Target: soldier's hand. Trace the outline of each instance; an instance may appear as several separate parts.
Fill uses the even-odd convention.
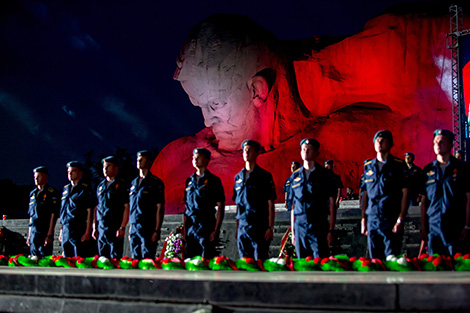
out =
[[[362,218],[361,221],[361,234],[365,235],[366,237],[368,234],[367,227],[367,223],[365,218]]]
[[[51,236],[47,236],[44,243],[44,246],[46,246],[53,243],[53,237]]]
[[[152,242],[157,242],[160,238],[160,232],[157,232],[155,231],[152,236],[151,239]]]
[[[95,228],[92,233],[92,237],[96,240],[98,239],[98,232]]]
[[[465,240],[467,236],[467,228],[463,228],[460,236],[460,240]]]
[[[398,222],[396,223],[395,224],[393,228],[392,231],[394,233],[400,232],[403,228],[403,223],[399,222]]]
[[[294,247],[295,245],[295,237],[294,232],[295,231],[291,230],[291,242]]]
[[[91,236],[92,235],[88,232],[87,232],[82,236],[81,241],[82,242],[84,242],[90,240]]]
[[[331,244],[334,240],[334,238],[335,240],[334,235],[332,231],[329,231],[327,235],[327,238],[328,246],[331,246]]]
[[[273,238],[273,230],[270,228],[268,228],[265,234],[264,239],[267,241],[271,241]]]
[[[116,233],[116,238],[122,239],[123,237],[124,239],[125,234],[125,230],[119,229],[118,229]]]
[[[215,242],[213,241],[217,240],[218,236],[218,231],[213,231],[215,232],[212,232],[209,239],[210,239],[210,242]]]
[[[29,247],[30,245],[30,238],[29,235],[26,241],[27,246]]]

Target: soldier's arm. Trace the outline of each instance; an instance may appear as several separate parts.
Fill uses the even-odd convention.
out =
[[[218,202],[216,203],[217,209],[217,214],[216,219],[215,232],[219,232],[221,228],[222,223],[225,215],[225,206],[224,202]]]
[[[127,226],[129,219],[129,209],[130,211],[129,203],[125,203],[127,204],[124,204],[124,208],[123,217],[120,227],[125,229],[126,225]]]
[[[466,239],[470,226],[470,192],[466,192],[466,200],[467,198],[466,205],[466,214],[465,225],[462,231],[460,240],[461,239],[462,240]]]
[[[421,240],[426,240],[427,235],[426,224],[426,197],[425,195],[421,195],[421,202],[420,206],[421,218]]]
[[[274,210],[274,200],[270,199],[268,201],[268,228],[265,235],[265,240],[268,241],[272,240],[273,236],[274,219],[275,215]]]
[[[163,223],[164,215],[164,205],[163,203],[159,203],[157,204],[156,221],[156,226],[155,231],[152,237],[152,241],[154,242],[159,240],[160,239],[161,227]]]
[[[361,232],[363,235],[367,235],[367,224],[366,215],[365,213],[367,208],[368,202],[368,194],[366,189],[363,193],[361,205],[362,206],[361,211]]]
[[[403,188],[402,191],[402,195],[401,208],[399,216],[392,230],[395,233],[404,227],[403,226],[404,220],[406,216],[409,204],[409,189],[407,188]]]
[[[81,240],[82,242],[87,241],[90,239],[92,230],[93,218],[93,214],[94,210],[90,207],[91,208],[87,208],[87,215],[86,230],[85,234],[82,236]]]
[[[93,211],[93,223],[92,232],[92,236],[96,241],[98,238],[98,233],[97,216],[97,207],[95,207]]]
[[[54,237],[55,227],[57,219],[57,217],[55,213],[53,212],[51,215],[49,227],[45,242],[44,244],[47,245],[51,242],[53,241]]]

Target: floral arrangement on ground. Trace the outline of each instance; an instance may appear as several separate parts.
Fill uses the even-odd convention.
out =
[[[8,257],[0,254],[0,266],[23,267],[46,267],[79,268],[115,269],[170,270],[188,270],[192,271],[207,270],[224,270],[231,271],[235,270],[254,271],[332,271],[336,272],[351,271],[369,272],[380,271],[470,271],[470,254],[463,255],[459,253],[452,257],[448,256],[423,254],[419,257],[411,258],[404,256],[389,256],[386,260],[374,259],[362,257],[349,257],[345,255],[338,255],[325,258],[315,258],[309,257],[301,259],[291,258],[272,258],[264,261],[247,258],[242,258],[234,261],[224,256],[220,256],[209,259],[198,256],[184,260],[178,257],[169,257],[162,256],[155,259],[144,259],[140,260],[127,257],[119,259],[110,259],[98,256],[84,258],[78,257],[49,256],[42,258],[17,255]]]

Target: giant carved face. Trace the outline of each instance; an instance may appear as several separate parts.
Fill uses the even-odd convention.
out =
[[[263,31],[262,35],[258,34],[259,29],[251,31],[247,25],[244,30],[233,29],[224,21],[223,28],[218,29],[217,21],[205,21],[197,26],[195,31],[191,32],[178,58],[178,65],[175,75],[175,79],[179,80],[193,105],[200,107],[203,114],[206,127],[211,127],[219,142],[219,149],[228,150],[237,150],[244,139],[261,140],[262,135],[260,129],[267,128],[264,124],[269,123],[269,118],[265,117],[263,105],[266,100],[270,87],[265,77],[259,74],[274,67],[275,59],[266,42],[266,38],[271,39]]]

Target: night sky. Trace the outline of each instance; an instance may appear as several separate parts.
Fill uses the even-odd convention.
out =
[[[0,5],[0,179],[11,179],[17,184],[32,184],[32,168],[44,164],[50,168],[50,183],[60,188],[67,183],[65,163],[71,160],[84,160],[84,154],[94,149],[94,156],[113,154],[118,146],[133,153],[143,149],[162,148],[175,139],[196,133],[204,127],[201,110],[193,106],[178,82],[173,80],[176,57],[190,28],[206,17],[216,13],[233,13],[248,16],[271,31],[281,40],[290,40],[321,36],[346,36],[360,31],[367,21],[396,3],[424,1],[364,1],[321,1],[303,0],[281,1],[186,1],[124,0],[104,1],[39,1],[1,0]]]

